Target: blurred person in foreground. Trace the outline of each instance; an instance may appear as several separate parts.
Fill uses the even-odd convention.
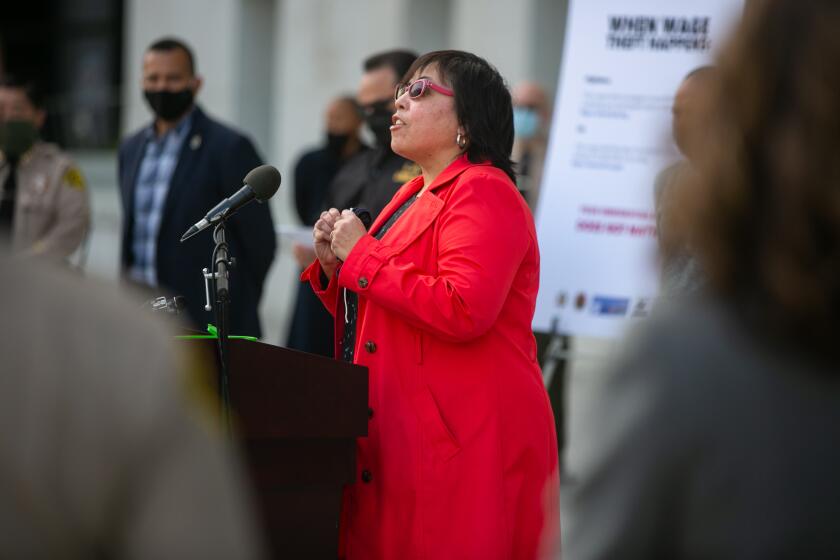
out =
[[[327,190],[335,175],[348,159],[368,149],[358,136],[362,121],[355,100],[351,97],[339,97],[331,102],[327,108],[325,118],[326,129],[324,145],[301,156],[295,167],[294,181],[295,203],[298,217],[302,224],[313,226],[324,209]],[[300,283],[287,339],[286,347],[330,357],[334,356],[333,331],[333,319],[307,285]],[[296,243],[293,247],[294,258],[302,270],[316,258],[311,245],[304,246]]]
[[[357,441],[358,482],[346,490],[341,528],[347,559],[416,558],[534,559],[541,553],[541,532],[557,524],[557,446],[551,407],[542,382],[531,325],[538,285],[539,253],[531,212],[516,189],[510,156],[513,139],[512,99],[500,74],[483,59],[462,51],[437,51],[422,56],[409,68],[397,90],[391,129],[393,150],[421,166],[422,174],[401,187],[368,232],[352,211],[325,211],[313,229],[317,259],[302,275],[336,318],[340,358],[370,368],[370,435]]]
[[[515,138],[512,153],[512,159],[517,165],[518,186],[533,212],[538,200],[547,147],[550,112],[546,93],[540,85],[534,82],[526,81],[513,88],[512,93]]]
[[[362,115],[375,140],[374,149],[364,151],[349,160],[338,173],[331,184],[325,205],[319,211],[331,207],[345,209],[362,206],[370,211],[374,219],[391,199],[400,186],[418,175],[420,168],[391,149],[391,117],[395,111],[393,94],[396,84],[415,60],[417,55],[411,51],[394,50],[376,54],[365,60],[363,65],[364,71],[359,86],[356,99]]]
[[[87,282],[46,264],[0,256],[0,282],[12,297],[5,298],[0,327],[0,355],[4,356],[0,387],[0,557],[33,559],[78,558],[162,559],[171,558],[257,558],[261,547],[240,465],[209,413],[210,400],[201,392],[202,361],[177,352],[169,326],[149,316],[105,286]]]
[[[142,65],[142,92],[154,116],[153,121],[123,141],[119,149],[119,183],[124,215],[121,254],[122,274],[128,281],[158,295],[160,290],[185,297],[187,311],[195,326],[202,327],[215,320],[213,313],[205,310],[205,283],[201,269],[210,266],[214,244],[212,227],[181,244],[181,236],[219,202],[236,192],[242,185],[245,174],[263,163],[250,140],[239,132],[210,118],[194,103],[203,81],[196,73],[195,59],[190,48],[179,39],[165,38],[152,43],[144,53]],[[231,256],[237,260],[231,274],[230,334],[261,336],[258,308],[265,280],[275,254],[276,239],[268,204],[249,204],[227,221],[226,238]]]
[[[745,17],[720,57],[720,83],[712,101],[715,109],[706,147],[698,163],[697,249],[708,280],[709,294],[659,310],[591,395],[573,403],[573,428],[563,489],[564,557],[579,560],[618,558],[818,559],[840,557],[840,446],[840,344],[840,158],[840,76],[839,3],[829,0],[766,0],[747,5]]]
[[[654,195],[657,235],[661,265],[661,292],[667,298],[688,295],[700,289],[703,284],[703,279],[693,247],[693,234],[689,231],[690,213],[694,203],[687,188],[691,183],[706,142],[710,116],[709,97],[716,87],[719,76],[715,66],[703,66],[692,71],[683,79],[675,95],[672,110],[673,117],[672,124],[673,139],[683,158],[661,171],[657,177],[654,188]]]
[[[43,95],[34,83],[22,81],[12,76],[6,76],[0,80],[0,243],[10,244],[15,253],[46,256],[59,260],[66,259],[82,245],[90,226],[90,199],[83,176],[74,161],[56,145],[41,141],[38,134],[46,119]]]

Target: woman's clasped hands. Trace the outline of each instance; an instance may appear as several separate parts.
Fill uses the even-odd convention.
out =
[[[321,213],[313,228],[314,247],[316,255],[324,272],[328,277],[332,276],[340,261],[345,260],[356,244],[366,233],[365,227],[352,210],[346,209],[340,213],[335,207]]]

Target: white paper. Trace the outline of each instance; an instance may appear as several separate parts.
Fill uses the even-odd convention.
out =
[[[288,244],[297,244],[304,245],[308,247],[312,246],[313,242],[313,230],[311,226],[302,226],[283,224],[275,227],[276,234],[281,238],[281,243]]]

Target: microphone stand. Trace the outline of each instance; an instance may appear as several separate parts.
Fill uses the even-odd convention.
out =
[[[212,254],[212,273],[205,268],[203,272],[207,288],[207,283],[212,282],[214,295],[216,324],[220,366],[218,382],[221,401],[221,410],[223,423],[229,435],[232,434],[230,407],[229,376],[229,309],[230,300],[229,281],[229,272],[235,265],[235,259],[229,256],[229,248],[225,236],[225,221],[224,216],[216,226],[213,233],[213,238],[216,244]],[[207,301],[204,309],[211,310],[209,289],[207,289]]]
[[[559,369],[562,376],[570,355],[569,346],[569,337],[559,333],[559,319],[555,316],[552,321],[550,335],[550,341],[544,352],[544,360],[542,367],[544,385],[547,390],[550,389],[556,372]]]

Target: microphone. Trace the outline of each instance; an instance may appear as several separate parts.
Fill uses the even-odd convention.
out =
[[[369,230],[372,224],[372,215],[370,211],[366,208],[362,207],[354,207],[350,209],[360,220],[365,228],[365,230]]]
[[[237,212],[240,208],[255,199],[261,204],[273,196],[280,186],[281,176],[277,169],[269,165],[262,165],[250,171],[243,180],[244,186],[231,196],[223,200],[209,211],[204,218],[191,227],[181,238],[181,243],[207,228],[223,220]]]
[[[372,224],[372,216],[369,210],[363,207],[349,208],[360,220],[364,226],[367,231]]]

